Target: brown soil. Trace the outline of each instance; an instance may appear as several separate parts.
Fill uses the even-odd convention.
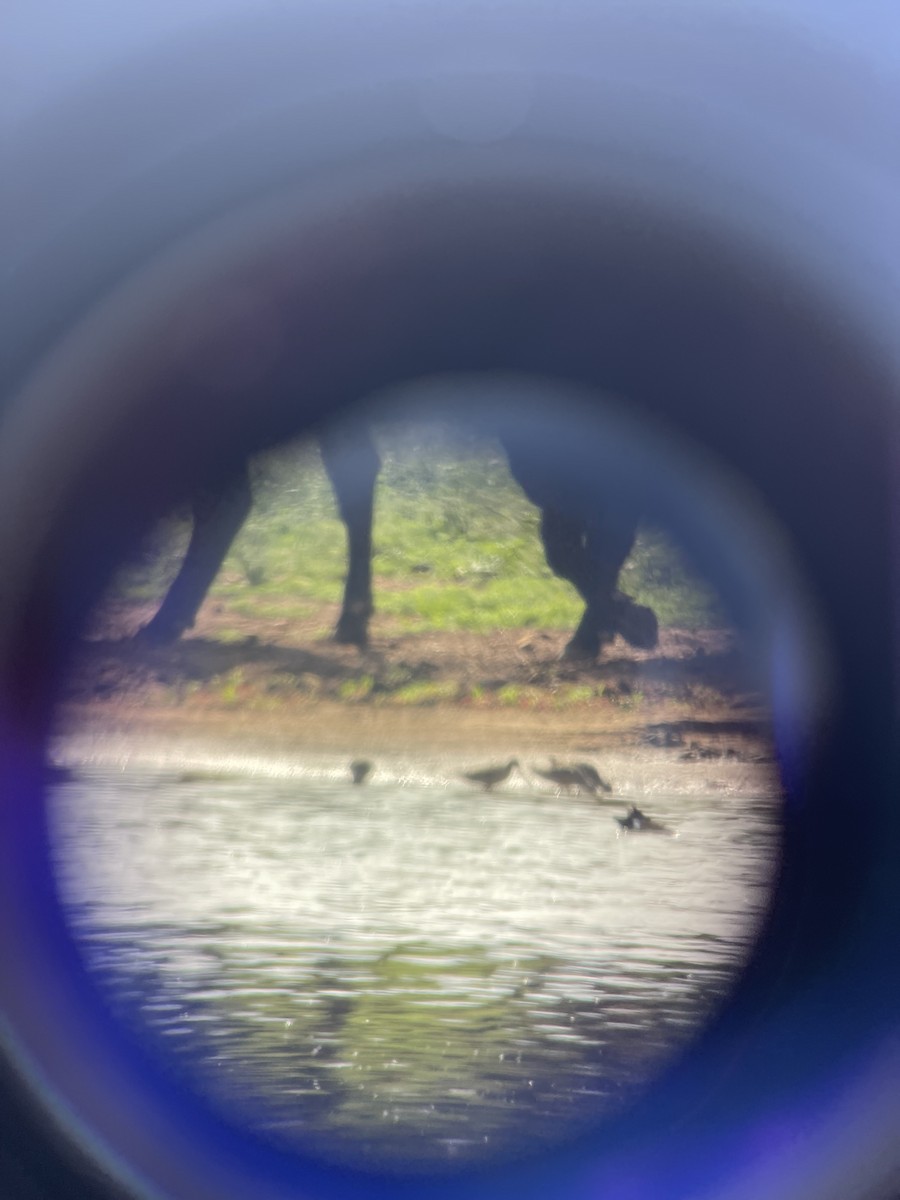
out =
[[[617,639],[596,663],[564,662],[565,632],[516,629],[485,635],[462,632],[394,635],[375,618],[369,650],[337,645],[327,636],[337,612],[326,605],[308,621],[246,619],[213,603],[205,606],[193,631],[171,647],[150,647],[131,638],[153,612],[149,606],[120,603],[99,616],[69,680],[60,720],[64,728],[90,728],[248,746],[367,753],[375,750],[501,750],[541,744],[557,751],[592,751],[614,744],[648,742],[684,755],[757,757],[768,752],[768,718],[745,659],[732,632],[664,630],[654,652],[635,651]]]

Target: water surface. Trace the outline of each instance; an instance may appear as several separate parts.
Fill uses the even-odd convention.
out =
[[[682,765],[680,772],[651,752],[644,763],[632,762],[617,801],[559,796],[521,781],[494,794],[480,794],[447,774],[397,770],[359,789],[325,766],[280,777],[212,775],[163,767],[91,768],[55,788],[51,814],[61,891],[85,958],[113,1009],[212,1104],[276,1140],[338,1160],[428,1170],[547,1146],[620,1108],[669,1063],[726,995],[752,944],[777,859],[777,807],[769,779],[758,769]],[[614,819],[633,801],[670,826],[677,836],[620,835]]]

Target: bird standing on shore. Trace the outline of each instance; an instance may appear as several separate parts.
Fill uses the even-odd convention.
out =
[[[568,791],[574,788],[581,791],[590,791],[594,790],[584,775],[574,767],[558,765],[552,759],[552,765],[545,770],[532,765],[531,770],[540,777]]]
[[[374,765],[368,760],[357,759],[350,763],[350,769],[353,785],[362,785],[372,770]]]
[[[567,791],[574,789],[596,795],[598,788],[608,792],[612,791],[611,785],[602,779],[594,767],[588,763],[580,763],[565,765],[558,763],[555,758],[551,758],[551,765],[547,770],[532,766],[533,773]]]
[[[608,793],[612,793],[613,789],[611,784],[601,777],[593,765],[586,762],[575,763],[575,767],[592,786],[595,793],[598,789]]]
[[[504,765],[484,768],[470,772],[464,772],[462,777],[471,782],[481,785],[485,791],[489,791],[495,786],[505,781],[513,769],[519,767],[518,760],[514,758]]]

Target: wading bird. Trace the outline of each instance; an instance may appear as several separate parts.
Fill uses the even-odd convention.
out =
[[[636,807],[632,805],[627,816],[623,818],[618,816],[614,818],[622,829],[629,832],[648,832],[672,835],[672,831],[664,825],[649,817]]]
[[[555,759],[551,759],[551,766],[545,770],[532,765],[531,770],[540,777],[567,791],[575,790],[596,794],[598,784],[594,782],[589,773],[583,769],[585,764],[577,764],[567,765],[559,764]]]
[[[611,784],[600,776],[596,769],[592,764],[584,762],[575,763],[575,768],[579,771],[592,787],[595,793],[598,789],[610,794],[613,789]]]
[[[462,777],[471,782],[481,785],[485,791],[489,791],[495,786],[505,781],[513,769],[519,766],[518,760],[513,758],[506,765],[489,767],[470,772],[464,772]]]
[[[367,760],[358,759],[350,762],[350,769],[353,784],[358,785],[363,784],[373,768],[373,764]]]

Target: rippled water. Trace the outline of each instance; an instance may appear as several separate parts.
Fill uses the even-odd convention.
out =
[[[624,799],[602,801],[540,792],[524,781],[493,794],[478,793],[451,778],[399,772],[358,789],[325,768],[279,777],[209,776],[159,769],[87,770],[53,792],[54,844],[62,893],[86,959],[113,1007],[212,1103],[279,1140],[337,1159],[428,1169],[554,1142],[619,1107],[666,1064],[725,995],[747,952],[766,901],[777,854],[777,806],[762,769],[732,768],[729,779],[687,763],[679,773],[651,758],[648,764],[632,763]],[[672,827],[677,837],[619,833],[613,818],[634,801]]]

